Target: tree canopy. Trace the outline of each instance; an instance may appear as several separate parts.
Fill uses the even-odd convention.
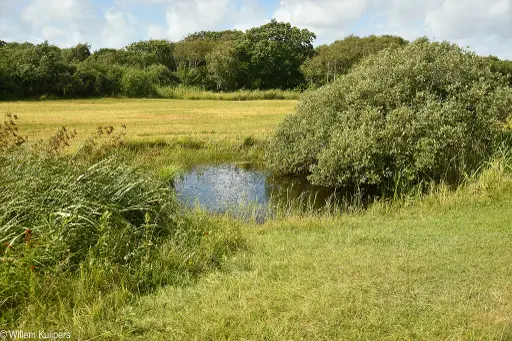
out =
[[[363,59],[380,51],[387,48],[397,48],[405,46],[408,42],[404,39],[400,37],[387,35],[379,36],[374,35],[362,38],[351,35],[342,40],[336,41],[330,45],[322,45],[315,50],[315,56],[309,59],[303,64],[301,68],[306,78],[311,84],[322,85],[335,81],[339,76],[345,74],[356,64]]]
[[[43,95],[63,97],[131,96],[138,97],[154,96],[156,87],[175,86],[180,84],[216,91],[233,91],[241,89],[303,89],[322,86],[333,82],[350,71],[364,60],[384,50],[402,49],[409,43],[402,38],[388,35],[363,37],[348,36],[329,45],[324,45],[314,48],[315,33],[295,27],[288,23],[273,20],[267,24],[250,29],[245,32],[235,30],[215,31],[202,31],[189,34],[180,41],[156,40],[138,41],[119,49],[103,48],[93,51],[86,42],[69,48],[60,48],[47,42],[37,44],[0,41],[0,98],[36,98]],[[492,71],[504,75],[512,86],[512,63],[491,56],[485,59]],[[145,86],[135,86],[134,82],[142,81]]]

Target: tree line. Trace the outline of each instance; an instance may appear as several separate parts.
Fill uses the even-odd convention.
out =
[[[35,98],[49,95],[68,98],[112,96],[149,97],[155,95],[155,89],[159,87],[184,85],[215,91],[290,89],[303,89],[322,86],[335,80],[347,72],[361,60],[384,49],[397,49],[409,45],[408,41],[400,37],[388,35],[363,37],[350,36],[329,45],[324,45],[314,48],[315,34],[307,29],[300,29],[289,24],[273,20],[269,23],[244,32],[233,30],[196,32],[177,42],[165,40],[152,40],[135,42],[121,49],[103,48],[93,52],[89,44],[79,44],[70,48],[60,48],[47,42],[37,44],[0,41],[0,98]],[[492,57],[486,57],[492,69],[506,75],[512,80],[512,62]]]

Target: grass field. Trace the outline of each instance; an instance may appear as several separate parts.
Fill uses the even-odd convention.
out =
[[[124,289],[108,294],[99,292],[92,303],[83,300],[69,308],[64,300],[50,313],[41,313],[46,307],[34,307],[20,323],[19,327],[28,330],[47,329],[71,331],[75,338],[86,340],[165,340],[176,339],[191,340],[243,339],[278,340],[316,339],[367,340],[512,340],[512,209],[511,161],[496,163],[480,176],[455,191],[440,188],[425,197],[388,203],[380,202],[357,214],[290,216],[258,225],[219,218],[224,227],[240,226],[244,247],[233,256],[224,258],[218,270],[208,273],[191,284],[164,287],[148,295],[123,298]],[[293,112],[296,101],[269,101],[235,102],[164,100],[104,100],[78,101],[10,102],[0,103],[0,111],[17,113],[20,129],[32,136],[47,137],[64,125],[78,130],[81,139],[101,125],[127,126],[130,145],[139,146],[135,160],[158,170],[170,164],[191,164],[206,161],[238,161],[248,157],[261,155],[263,144],[244,149],[237,147],[248,136],[264,141],[287,113]],[[193,148],[185,144],[145,147],[143,141],[175,141],[183,138],[208,142],[200,148]],[[102,302],[107,295],[111,301]]]
[[[512,234],[510,223],[512,219],[512,188],[508,188],[499,194],[471,201],[417,206],[384,215],[380,212],[326,219],[292,219],[269,224],[263,227],[248,227],[245,234],[250,246],[248,251],[237,256],[232,267],[204,278],[195,286],[184,288],[166,288],[123,311],[144,340],[187,339],[324,340],[512,340]]]
[[[224,262],[220,269],[201,278],[196,283],[186,286],[169,286],[135,300],[100,308],[94,305],[70,315],[61,315],[58,320],[49,322],[42,316],[36,321],[26,321],[25,325],[36,329],[55,324],[54,328],[71,331],[83,339],[128,340],[447,340],[512,340],[512,232],[509,225],[512,220],[512,181],[490,182],[481,180],[474,185],[456,192],[440,191],[422,200],[406,204],[377,204],[365,212],[340,216],[308,217],[292,217],[259,225],[244,224],[241,228],[246,247]]]
[[[202,101],[149,99],[100,99],[96,100],[74,100],[15,102],[0,102],[0,114],[10,112],[19,116],[19,124],[21,132],[36,138],[44,138],[50,136],[63,126],[77,130],[79,142],[95,131],[98,126],[113,126],[119,129],[123,124],[127,126],[127,140],[138,141],[162,140],[167,141],[186,135],[212,140],[234,139],[250,136],[262,137],[272,132],[285,115],[294,111],[296,101],[217,101],[206,100]]]

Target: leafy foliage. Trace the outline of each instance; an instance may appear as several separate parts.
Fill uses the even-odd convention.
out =
[[[237,40],[243,37],[244,35],[243,31],[233,30],[225,30],[223,31],[202,31],[193,33],[186,36],[182,41],[206,40],[211,41],[232,41]]]
[[[484,59],[448,43],[432,43],[425,39],[419,39],[405,48],[393,50],[388,49],[366,59],[348,73],[330,85],[305,95],[299,105],[297,114],[286,118],[279,128],[268,154],[269,165],[279,173],[306,173],[315,184],[333,187],[375,186],[384,191],[392,191],[397,182],[406,187],[424,181],[444,181],[456,183],[469,173],[476,171],[480,164],[491,155],[493,146],[500,133],[500,124],[512,111],[512,91],[503,77],[491,71]]]
[[[333,82],[364,59],[385,49],[397,49],[406,46],[409,42],[397,36],[371,36],[362,38],[349,36],[332,44],[313,48],[315,34],[305,29],[300,29],[290,24],[273,20],[269,23],[245,31],[203,31],[190,34],[180,41],[152,40],[134,42],[121,49],[103,48],[93,52],[88,44],[78,44],[74,47],[61,49],[46,42],[40,44],[0,42],[0,99],[43,98],[50,96],[73,98],[78,97],[122,96],[139,97],[154,96],[151,87],[174,86],[180,85],[214,91],[257,90],[303,90],[309,87],[314,88]],[[487,60],[493,71],[505,75],[512,85],[510,61],[503,60],[490,56]],[[132,81],[136,79],[142,81],[142,86],[136,86]],[[147,85],[148,75],[153,86]]]
[[[281,23],[273,20],[268,24],[248,30],[244,38],[241,42],[242,63],[246,63],[248,70],[248,84],[250,88],[263,89],[292,89],[300,85],[303,81],[303,76],[299,69],[303,62],[309,57],[313,56],[313,41],[316,37],[315,34],[305,29],[300,29],[296,27],[292,27],[289,23]]]
[[[244,74],[243,63],[241,63],[239,55],[239,50],[236,44],[228,41],[217,44],[206,57],[208,73],[211,80],[216,84],[217,90],[233,90],[239,88],[239,84],[243,83]]]
[[[129,97],[151,97],[155,91],[153,83],[152,75],[148,72],[144,70],[128,69],[123,75],[121,82],[121,89],[123,94]]]
[[[510,86],[512,87],[512,61],[508,60],[501,60],[498,58],[494,56],[490,56],[486,58],[489,61],[491,68],[492,71],[499,73],[506,77],[508,81]]]
[[[292,89],[303,84],[304,78],[298,67],[313,53],[312,42],[315,34],[293,27],[289,24],[273,21],[267,25],[244,32],[238,31],[204,31],[191,34],[178,42],[163,40],[152,40],[135,42],[121,49],[103,48],[91,53],[89,44],[79,44],[71,48],[61,49],[47,42],[38,45],[1,42],[0,47],[0,98],[37,98],[48,95],[71,97],[117,96],[144,97],[153,95],[152,87],[182,84],[210,90],[265,89]]]
[[[175,71],[177,67],[174,52],[175,44],[166,40],[150,40],[148,41],[142,41],[130,44],[125,49],[128,54],[132,64],[135,64],[142,68],[151,66],[152,65],[162,65],[170,71]]]
[[[65,62],[68,63],[78,63],[83,62],[88,59],[91,55],[91,51],[90,50],[91,46],[87,44],[78,44],[74,47],[66,49],[62,49],[62,56]]]
[[[345,74],[356,64],[363,59],[380,51],[387,48],[397,48],[402,47],[409,42],[399,37],[386,35],[380,36],[372,36],[361,38],[351,35],[328,46],[324,45],[317,48],[315,56],[307,60],[300,68],[309,82],[316,85],[324,85],[335,80],[341,75]]]

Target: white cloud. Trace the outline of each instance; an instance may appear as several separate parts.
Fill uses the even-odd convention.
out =
[[[94,38],[95,30],[90,28],[97,27],[98,18],[96,16],[93,7],[88,0],[31,0],[18,13],[17,22],[17,28],[15,32],[11,32],[16,40],[39,42],[46,40],[64,46],[71,46],[87,40],[87,38]],[[11,14],[11,22],[13,17],[14,11]]]
[[[137,20],[133,14],[113,7],[107,8],[99,8],[93,5],[90,0],[31,0],[23,7],[18,9],[17,14],[13,9],[9,14],[8,26],[0,26],[0,33],[11,40],[28,41],[38,43],[47,40],[60,46],[67,47],[86,42],[93,44],[94,48],[107,47],[114,47],[118,48],[137,40]],[[6,3],[10,1],[12,7],[13,0],[0,0]],[[3,19],[4,14],[0,13]]]
[[[101,45],[108,47],[120,48],[135,41],[137,36],[136,26],[136,19],[129,13],[117,10],[113,8],[108,8],[104,14],[104,23],[101,32]]]
[[[161,24],[151,23],[145,28],[145,32],[150,39],[160,39],[164,38],[172,40],[180,40],[188,34],[199,31],[233,29],[243,30],[264,24],[270,20],[265,9],[261,4],[259,0],[144,0],[140,1],[130,0],[115,0],[114,4],[118,7],[129,8],[135,4],[149,6],[160,6],[165,17],[165,23]]]
[[[16,4],[17,0],[0,0],[0,15],[3,16],[7,14],[14,4]]]
[[[22,29],[19,24],[15,9],[18,2],[18,0],[0,0],[0,40],[6,40],[8,41],[15,40],[18,34]]]
[[[295,0],[282,0],[278,9],[275,11],[274,16],[278,21],[284,21],[289,22],[295,25],[307,28],[315,32],[323,41],[327,41],[341,38],[349,33],[351,25],[363,15],[365,10],[368,6],[368,0]]]
[[[238,11],[232,14],[234,25],[234,29],[240,30],[244,31],[251,28],[261,26],[269,21],[266,11],[257,0],[247,0],[243,2]]]
[[[311,30],[317,34],[319,43],[327,43],[353,33],[358,35],[379,34],[396,34],[411,40],[424,35],[440,40],[449,40],[472,48],[482,54],[493,54],[503,57],[512,58],[512,23],[512,0],[281,0],[271,15],[262,4],[262,0],[110,0],[99,4],[90,0],[0,0],[0,39],[10,40],[40,42],[46,39],[61,46],[70,46],[80,42],[89,42],[94,48],[105,47],[120,47],[137,40],[149,38],[179,40],[189,33],[203,30],[246,29],[263,24],[273,17]],[[144,15],[138,12],[142,9],[148,11]]]
[[[302,0],[282,0],[279,7],[275,13],[276,19],[285,21],[296,22],[304,22],[311,26],[319,28],[334,28],[339,25],[342,26],[349,22],[357,19],[362,16],[367,5],[367,1],[363,0],[326,0],[322,1]]]
[[[147,35],[148,39],[165,39],[167,36],[165,28],[164,28],[161,26],[150,24],[147,30]]]
[[[189,33],[202,30],[209,30],[214,29],[222,24],[224,20],[228,18],[230,2],[230,0],[216,0],[210,1],[206,0],[188,1],[173,1],[168,6],[166,14],[166,19],[168,27],[167,31],[169,36],[173,40],[179,40]]]
[[[508,49],[504,46],[511,46],[512,38],[512,0],[363,0],[359,1],[355,0],[281,0],[279,7],[275,10],[274,15],[277,19],[289,21],[295,25],[311,29],[316,32],[322,42],[327,42],[341,38],[348,33],[363,34],[398,34],[410,40],[425,35],[438,40],[449,40],[464,45],[468,45],[479,53],[486,54],[492,53],[504,57],[512,58],[512,49]]]
[[[479,0],[445,0],[442,5],[437,8],[431,10],[426,14],[425,21],[426,25],[433,35],[455,40],[462,39],[482,34],[491,35],[499,35],[512,37],[512,0],[506,0],[483,1]]]
[[[53,21],[65,20],[67,22],[72,25],[81,20],[91,12],[88,1],[78,0],[32,0],[27,7],[24,8],[21,15],[22,19],[30,23],[35,27],[40,27]]]
[[[168,37],[173,40],[179,40],[188,34],[198,31],[209,30],[236,29],[246,29],[256,25],[260,25],[268,20],[264,8],[255,0],[246,0],[241,2],[233,0],[169,0],[167,6],[166,14],[167,30]],[[149,0],[156,1],[165,2],[165,0]]]

